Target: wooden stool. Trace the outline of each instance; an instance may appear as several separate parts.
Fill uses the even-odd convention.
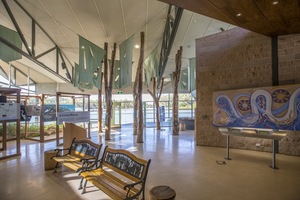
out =
[[[176,193],[174,189],[173,189],[168,186],[156,186],[152,188],[149,193],[150,195],[150,200],[174,200],[176,195]]]
[[[57,152],[53,150],[47,150],[49,151],[45,151],[44,154],[44,166],[45,170],[53,170],[56,164],[56,163],[57,162],[52,159],[51,158],[56,155]]]

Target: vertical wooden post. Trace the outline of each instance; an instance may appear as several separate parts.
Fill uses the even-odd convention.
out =
[[[139,82],[137,84],[137,90],[138,108],[138,123],[137,130],[138,128],[137,137],[137,143],[143,143],[143,112],[142,108],[143,104],[142,99],[143,81],[143,71],[144,53],[144,32],[141,32],[140,37],[141,35],[141,40],[140,55],[138,63],[138,67],[137,72],[138,80],[135,81]]]
[[[56,144],[58,147],[59,143],[59,124],[57,122],[57,116],[59,112],[59,107],[60,101],[59,103],[60,95],[59,93],[56,93],[56,119],[55,117],[56,123]]]
[[[28,129],[29,125],[27,121],[27,119],[25,119],[25,132],[24,130],[25,134],[25,137],[27,140],[28,136]],[[28,97],[26,97],[24,103],[24,107],[26,107],[28,102]]]
[[[102,127],[102,113],[103,115],[102,110],[103,112],[102,106],[102,85],[101,83],[101,88],[99,89],[98,90],[98,133],[103,132]],[[101,82],[103,78],[103,71],[101,74]]]
[[[91,139],[91,134],[90,136],[91,128],[91,122],[89,119],[88,124],[88,134],[87,138]],[[90,95],[87,96],[88,100],[88,111],[90,114]]]
[[[2,131],[3,129],[2,138],[2,149],[5,150],[7,149],[7,122],[6,121],[2,121]]]
[[[181,65],[182,49],[182,45],[178,51],[177,50],[176,59],[176,68],[174,72],[173,73],[173,110],[173,135],[178,135],[179,133],[179,127],[178,110],[178,85],[180,77]]]
[[[42,116],[43,114],[42,115],[43,111],[43,108],[44,104],[45,94],[42,94],[42,97],[40,99],[40,140],[43,144],[44,140],[44,121]]]
[[[104,58],[104,72],[105,92],[106,107],[105,134],[105,140],[110,140],[111,138],[111,124],[112,100],[112,87],[113,75],[115,58],[116,50],[116,43],[114,43],[114,45],[111,57],[111,64],[109,72],[108,69],[108,62],[107,55],[108,47],[108,43],[105,43],[105,47],[106,54]],[[110,71],[110,75],[109,73]]]
[[[16,126],[16,139],[17,141],[16,148],[17,149],[16,152],[19,156],[21,153],[21,146],[20,139],[21,141],[20,134],[20,119],[21,118],[17,119]],[[21,90],[17,91],[17,103],[20,104],[20,91]]]

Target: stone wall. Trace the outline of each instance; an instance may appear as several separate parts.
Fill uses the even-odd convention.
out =
[[[196,141],[197,145],[226,147],[226,137],[220,134],[217,128],[212,126],[212,92],[214,91],[272,86],[271,38],[261,35],[239,28],[235,28],[228,31],[202,38],[196,40],[197,89],[197,98]],[[281,85],[300,83],[300,34],[295,35],[281,36],[278,38],[279,58],[279,80]],[[272,141],[267,139],[261,139],[241,137],[231,137],[230,147],[237,148],[264,151],[272,151]],[[300,132],[290,132],[280,143],[279,153],[291,155],[300,155]],[[260,147],[255,146],[259,143]]]

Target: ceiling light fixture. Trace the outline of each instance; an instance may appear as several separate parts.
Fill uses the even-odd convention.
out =
[[[237,13],[236,16],[239,17],[243,14],[240,13]]]
[[[141,48],[140,47],[139,43],[138,45],[137,43],[134,47],[137,49]]]
[[[279,3],[279,1],[273,1],[272,4],[275,5]]]

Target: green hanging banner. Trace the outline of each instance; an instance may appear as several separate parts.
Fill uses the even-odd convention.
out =
[[[102,68],[102,62],[105,54],[105,50],[92,43],[84,38],[80,36],[79,37],[79,65],[77,69],[78,69],[79,77],[78,81],[79,85],[86,89],[92,89],[94,85],[96,88],[101,88],[102,84],[101,76]]]
[[[114,66],[113,83],[113,89],[120,89],[121,87],[120,75],[121,76],[120,62],[119,60],[115,60]],[[111,66],[111,61],[109,63]]]
[[[0,25],[0,36],[14,45],[20,49],[22,49],[22,42],[20,37],[17,32]],[[14,50],[6,45],[0,42],[0,59],[6,62],[8,62],[20,59],[22,58],[22,55],[18,53]]]
[[[189,61],[189,70],[190,68],[189,72],[190,70],[189,83],[190,84],[189,91],[191,92],[195,90],[196,90],[196,59],[194,58],[190,58]]]
[[[181,70],[180,74],[179,87],[180,91],[188,91],[189,87],[188,89],[189,85],[188,83],[189,77],[188,72],[188,68]]]
[[[153,77],[157,77],[158,75],[159,56],[158,46],[158,44],[146,59],[144,62],[144,68],[145,78],[147,86],[148,88],[151,82],[151,78]]]
[[[133,45],[133,41],[134,35],[133,35],[130,37],[125,41],[121,44],[119,45],[120,51],[120,84],[121,88],[125,88],[132,85],[132,63]]]

